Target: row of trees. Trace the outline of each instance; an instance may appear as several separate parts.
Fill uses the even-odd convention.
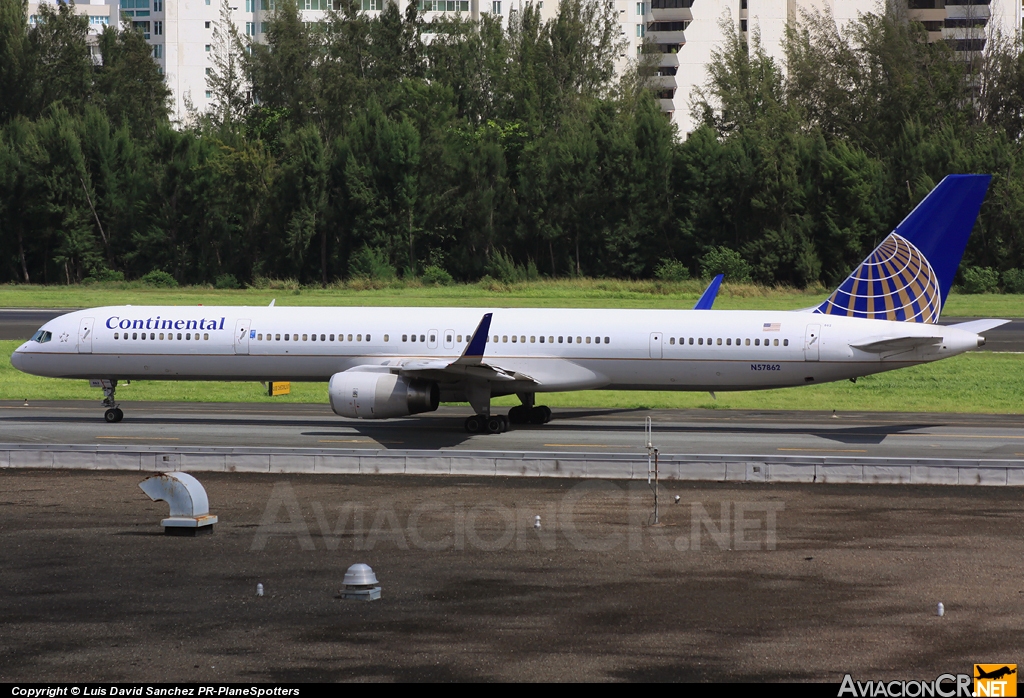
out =
[[[104,29],[98,63],[89,55],[84,20],[63,6],[27,27],[22,0],[0,2],[0,280],[57,283],[165,272],[183,284],[275,277],[325,284],[354,275],[474,279],[484,275],[684,276],[718,264],[763,283],[832,283],[847,272],[948,172],[991,171],[996,177],[968,252],[968,264],[1002,271],[1024,266],[1020,140],[1024,126],[1024,56],[1018,41],[991,41],[984,57],[967,63],[942,44],[927,44],[922,27],[883,15],[867,15],[841,35],[828,17],[808,16],[789,37],[785,67],[729,29],[712,67],[710,81],[693,103],[705,125],[681,142],[645,84],[645,59],[616,78],[614,64],[620,53],[618,20],[604,2],[561,0],[558,17],[545,24],[536,11],[524,10],[505,28],[486,14],[479,24],[456,17],[426,25],[413,4],[403,17],[392,3],[373,19],[348,0],[339,0],[323,25],[306,25],[292,0],[278,0],[265,44],[247,44],[230,23],[226,4],[215,33],[208,86],[214,107],[173,125],[168,118],[167,92],[145,41],[133,30]]]

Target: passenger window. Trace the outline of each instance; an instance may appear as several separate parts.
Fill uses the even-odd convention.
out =
[[[457,339],[456,341],[460,343],[464,340],[462,340],[462,335],[460,334],[461,335],[457,335]]]
[[[703,338],[698,338],[698,345],[703,345]]]
[[[788,339],[784,339],[783,342],[783,346],[789,346],[789,342]]]
[[[137,339],[137,333],[133,333],[132,335],[132,339],[134,340]]]
[[[430,337],[430,341],[432,342],[436,342],[436,335],[431,334]]]
[[[672,337],[669,342],[670,345],[675,345],[675,339],[676,338]]]
[[[422,342],[426,341],[425,340],[425,335],[422,335],[422,333],[419,337],[419,341]]]
[[[745,346],[750,346],[750,339],[748,338],[746,339],[745,340]]]
[[[539,342],[541,343],[545,343],[545,338],[544,336],[540,336],[539,338]]]
[[[404,342],[408,341],[408,336],[406,335],[402,335],[402,341]]]
[[[757,346],[761,345],[760,344],[760,340],[759,339],[755,339],[754,341],[754,345]]]
[[[452,343],[453,341],[453,336],[451,335],[446,335],[445,343]]]
[[[115,332],[114,337],[115,340],[119,338],[119,333]],[[38,341],[39,340],[35,337],[31,338],[36,341]]]
[[[526,341],[526,337],[524,336],[520,336],[520,343],[525,343]]]
[[[385,334],[383,338],[384,340],[384,342],[389,342],[389,335],[387,334]]]
[[[190,340],[191,338],[191,333],[186,333],[185,338],[186,340]]]
[[[694,343],[694,338],[690,337],[688,340],[688,344],[691,345],[695,344]]]
[[[726,340],[726,344],[727,346],[731,346],[732,344],[732,340],[731,338],[727,338]]]
[[[558,343],[563,343],[563,338],[564,337],[560,336],[558,338]]]
[[[208,333],[204,333],[203,337],[204,341],[208,341],[209,340],[209,336]]]
[[[773,344],[775,346],[779,346],[779,341],[778,339],[774,339]]]
[[[362,341],[362,336],[363,335],[359,334],[357,336],[357,341]]]
[[[610,338],[606,336],[604,339],[604,343],[607,344],[611,343],[610,342]]]
[[[535,343],[536,341],[536,336],[530,336],[530,343]]]
[[[347,341],[353,341],[353,336],[352,334],[348,334],[347,337]]]
[[[282,340],[281,339],[281,335],[280,334],[276,334],[275,336],[275,340],[278,341]],[[180,333],[179,335],[179,340],[180,338]]]
[[[366,340],[367,342],[371,341],[371,337],[368,333],[368,335],[366,335]]]
[[[591,343],[591,337],[587,336],[589,337],[586,337],[586,343],[589,344]]]
[[[417,342],[416,335],[411,335],[411,342]]]

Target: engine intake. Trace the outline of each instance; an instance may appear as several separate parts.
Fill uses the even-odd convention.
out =
[[[350,418],[381,419],[406,416],[436,410],[439,404],[440,391],[436,382],[419,379],[411,379],[388,373],[351,371],[338,373],[332,376],[329,385],[329,396],[332,409],[337,415]]]

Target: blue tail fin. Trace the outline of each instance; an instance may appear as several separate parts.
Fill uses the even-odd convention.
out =
[[[694,307],[695,310],[711,310],[725,274],[719,274],[714,277]]]
[[[991,179],[991,175],[950,175],[944,178],[815,312],[826,314],[865,318],[928,323],[936,322],[947,297]]]

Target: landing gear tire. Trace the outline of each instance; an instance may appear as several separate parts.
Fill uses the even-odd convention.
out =
[[[508,427],[508,421],[504,416],[496,415],[488,418],[486,422],[486,429],[489,434],[497,434],[506,431]]]
[[[549,407],[545,406],[535,406],[529,412],[529,423],[537,425],[547,424],[551,419],[552,413]]]
[[[511,408],[508,413],[508,419],[509,423],[514,425],[519,424],[525,424],[530,423],[530,409],[523,405],[519,405]]]
[[[104,418],[107,423],[116,423],[122,421],[124,415],[122,410],[118,408],[112,408],[105,411]]]
[[[480,415],[474,415],[466,419],[465,426],[466,431],[470,433],[480,433],[485,426],[485,419]]]

